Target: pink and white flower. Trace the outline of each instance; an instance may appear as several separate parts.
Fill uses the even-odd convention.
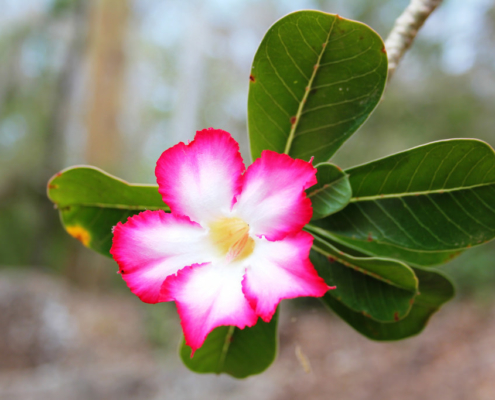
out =
[[[227,132],[210,128],[197,132],[195,139],[189,144],[180,143],[165,151],[159,159],[155,170],[160,194],[172,212],[146,211],[132,217],[115,227],[111,252],[127,285],[143,301],[149,303],[175,301],[181,320],[186,342],[194,351],[202,345],[208,334],[217,326],[232,325],[241,328],[254,326],[260,316],[266,322],[270,321],[282,299],[304,296],[322,297],[330,287],[317,274],[308,257],[313,237],[302,229],[312,216],[311,202],[303,191],[316,183],[316,170],[310,163],[266,150],[246,171],[237,143]]]

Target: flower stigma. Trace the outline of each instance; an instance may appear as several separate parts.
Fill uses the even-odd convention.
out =
[[[255,244],[254,240],[249,235],[249,225],[240,218],[229,218],[222,218],[210,225],[210,238],[222,256],[226,257],[228,261],[239,261],[244,259],[249,256],[253,252]]]

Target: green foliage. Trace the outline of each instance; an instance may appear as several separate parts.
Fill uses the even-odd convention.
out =
[[[308,160],[313,156],[316,163],[327,161],[337,150],[367,119],[379,101],[385,86],[387,74],[387,58],[381,38],[366,25],[337,16],[316,11],[303,11],[290,14],[276,22],[267,32],[255,56],[252,67],[248,103],[248,123],[252,158],[257,159],[265,149],[288,154],[293,157]]]
[[[414,254],[449,252],[461,250],[483,243],[495,237],[495,211],[494,205],[495,185],[495,153],[486,143],[476,140],[459,139],[436,142],[422,146],[354,168],[347,170],[352,188],[353,198],[344,210],[314,224],[329,232],[334,239],[370,254],[383,257],[393,257],[417,265],[426,265],[422,259],[415,259]],[[394,247],[408,252],[407,257],[393,251]]]
[[[306,191],[314,207],[314,218],[305,228],[315,237],[310,259],[328,284],[338,286],[321,298],[326,305],[359,332],[373,340],[398,340],[420,333],[434,312],[454,295],[453,285],[441,273],[419,268],[447,262],[468,248],[495,238],[495,159],[493,150],[485,143],[475,140],[449,140],[425,145],[343,171],[327,161],[370,115],[380,99],[387,77],[387,59],[382,41],[376,33],[363,24],[316,11],[300,11],[282,18],[269,29],[257,52],[253,63],[248,102],[248,121],[252,157],[257,158],[265,148],[307,160],[313,157],[318,164],[318,184]],[[148,209],[168,209],[161,199],[156,186],[131,185],[89,166],[65,170],[49,182],[48,196],[58,206],[65,229],[89,247],[108,256],[112,226],[132,215]],[[203,346],[190,359],[190,350],[183,342],[180,352],[182,360],[193,371],[204,373],[227,373],[238,378],[261,372],[273,362],[277,347],[277,316],[269,323],[260,322],[252,328],[219,327],[210,333]]]
[[[454,289],[450,281],[443,275],[437,272],[415,269],[415,273],[419,280],[419,288],[420,294],[416,297],[411,310],[407,316],[403,319],[394,323],[382,323],[369,318],[361,313],[352,310],[327,293],[322,299],[324,303],[345,321],[360,333],[371,339],[379,341],[388,341],[404,339],[417,334],[423,330],[432,314],[437,311],[446,302],[453,298],[454,294]]]
[[[94,167],[73,167],[56,174],[48,183],[48,197],[59,209],[62,223],[68,233],[80,241],[86,246],[106,256],[111,257],[109,253],[112,242],[112,227],[119,222],[125,222],[127,218],[145,210],[156,210],[161,209],[169,211],[169,209],[163,202],[156,185],[133,185],[110,175]]]
[[[412,269],[406,265],[397,261],[377,258],[363,257],[356,257],[346,254],[315,235],[314,239],[313,250],[310,257],[319,274],[330,285],[336,285],[336,289],[328,291],[328,295],[336,299],[351,309],[379,322],[392,322],[400,320],[407,316],[418,292],[418,281]]]
[[[329,163],[322,163],[316,166],[317,170],[316,178],[318,183],[307,190],[307,197],[311,199],[313,210],[312,220],[320,219],[339,211],[347,205],[350,200],[352,195],[352,191],[347,174],[342,171],[339,167]]]
[[[277,351],[277,332],[278,310],[272,319],[268,324],[259,319],[257,324],[250,328],[241,329],[231,326],[222,326],[215,329],[210,333],[201,348],[196,351],[193,357],[191,357],[191,349],[182,341],[180,355],[185,365],[193,371],[201,373],[227,373],[237,378],[242,378],[263,372],[274,361]]]

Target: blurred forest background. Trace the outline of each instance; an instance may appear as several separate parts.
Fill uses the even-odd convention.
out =
[[[229,131],[240,142],[244,160],[249,160],[246,120],[248,81],[252,58],[266,30],[281,16],[298,9],[316,9],[365,22],[385,38],[408,1],[400,0],[0,0],[0,399],[157,399],[228,398],[291,399],[308,398],[363,399],[495,399],[495,366],[495,296],[495,244],[473,249],[442,268],[457,283],[458,299],[435,316],[426,331],[417,338],[393,344],[372,343],[310,301],[286,305],[282,320],[280,357],[266,374],[240,382],[224,377],[194,375],[181,366],[175,353],[181,330],[174,309],[167,304],[145,306],[129,293],[113,262],[86,249],[63,231],[56,211],[46,197],[46,181],[59,170],[75,164],[93,164],[130,182],[154,183],[154,165],[161,152],[177,142],[193,139],[196,130],[212,126]],[[391,81],[381,104],[365,125],[344,146],[333,160],[344,168],[431,141],[457,137],[480,138],[495,147],[495,3],[491,0],[446,0],[425,25]],[[313,367],[310,373],[303,371],[308,361]]]

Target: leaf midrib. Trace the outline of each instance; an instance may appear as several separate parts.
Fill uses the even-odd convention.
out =
[[[359,196],[351,197],[350,202],[373,201],[382,199],[393,198],[398,198],[416,196],[424,195],[437,194],[450,193],[465,190],[469,190],[480,187],[484,187],[488,186],[495,185],[495,182],[491,182],[489,183],[484,183],[475,185],[444,189],[429,190],[423,191],[405,192],[401,193],[385,194],[380,194],[369,196]]]
[[[320,62],[325,52],[338,17],[335,16],[331,26],[328,33],[325,43],[322,45],[322,49],[319,55],[316,63],[314,67],[310,78],[307,85],[302,99],[299,103],[299,107],[295,116],[295,120],[291,127],[284,152],[284,154],[289,154],[293,139],[301,117],[307,99],[311,90],[314,79],[318,71],[320,66]]]
[[[341,236],[337,235],[313,225],[308,224],[304,227],[307,230],[328,238],[337,242],[342,245],[346,246],[354,250],[362,252],[364,251],[362,248],[354,246],[350,243],[345,240],[341,239]],[[416,253],[425,253],[429,254],[438,253],[449,253],[461,251],[470,247],[457,248],[444,250],[429,250],[413,249],[402,246],[388,242],[384,242],[374,238],[373,243],[394,247],[399,249],[408,251]],[[369,243],[367,239],[358,239],[345,236],[342,235],[343,238],[357,242]],[[377,256],[370,251],[368,251],[370,257],[375,258],[383,258],[378,256]]]
[[[134,210],[164,210],[170,212],[170,208],[164,204],[163,207],[154,206],[138,205],[114,204],[102,203],[73,203],[65,204],[61,205],[60,203],[56,203],[57,207],[62,210],[68,207],[83,207],[106,208],[111,209]]]
[[[328,189],[338,184],[342,181],[347,179],[347,176],[343,176],[329,183],[325,184],[320,188],[316,189],[312,191],[308,194],[307,195],[308,198],[312,197],[327,189]]]
[[[232,340],[231,340],[235,330],[235,326],[229,326],[229,327],[225,336],[224,344],[223,344],[221,353],[219,358],[218,365],[218,371],[220,372],[224,371],[224,367],[227,354],[231,344]]]
[[[363,268],[359,267],[335,254],[331,254],[320,248],[314,245],[311,247],[316,251],[325,256],[333,258],[341,264],[352,269],[362,273]],[[407,288],[390,280],[388,280],[373,272],[373,275],[369,274],[367,276],[383,282],[392,286],[396,287],[409,293],[417,294],[417,290],[413,291],[409,288]],[[374,257],[369,257],[378,260],[381,258]],[[326,243],[328,246],[332,247],[330,244]],[[319,237],[317,240],[321,240]]]

